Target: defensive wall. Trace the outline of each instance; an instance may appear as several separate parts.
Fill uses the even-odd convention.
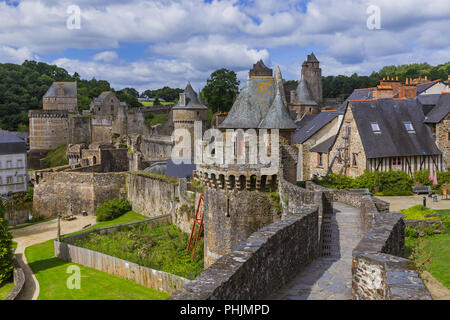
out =
[[[95,251],[76,246],[76,241],[83,239],[92,233],[99,234],[109,234],[128,226],[132,226],[142,224],[147,224],[153,226],[159,225],[163,223],[171,222],[171,214],[151,218],[146,220],[90,230],[82,233],[64,237],[61,242],[57,241],[54,242],[55,256],[63,260],[75,263],[133,281],[141,285],[172,294],[181,289],[183,285],[190,282],[190,280],[162,271],[149,268],[121,259]]]
[[[431,296],[422,281],[410,260],[398,256],[403,251],[405,240],[405,223],[403,215],[389,212],[389,204],[380,199],[353,191],[329,189],[319,186],[311,182],[306,182],[307,189],[320,190],[333,194],[334,201],[338,201],[361,209],[361,219],[366,233],[353,252],[352,271],[352,292],[354,300],[430,300]]]
[[[194,280],[187,284],[170,298],[176,300],[214,300],[218,299],[231,300],[264,299],[286,283],[303,267],[309,264],[320,255],[320,241],[319,213],[328,214],[332,206],[324,192],[319,191],[315,192],[298,187],[281,178],[279,186],[279,192],[282,198],[282,209],[281,220],[269,224],[254,232],[245,240],[240,242],[229,252],[219,258]],[[241,207],[243,215],[247,214],[245,207]]]

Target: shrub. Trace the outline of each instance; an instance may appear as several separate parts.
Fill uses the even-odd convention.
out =
[[[418,231],[412,228],[407,228],[409,227],[405,228],[405,235],[408,237],[417,238],[419,233]]]
[[[5,209],[2,203],[0,201],[0,286],[6,281],[10,279],[12,275],[13,269],[13,254],[11,249],[12,247],[12,236],[8,229],[8,221],[4,217],[5,213]]]
[[[434,230],[430,228],[425,228],[424,227],[423,232],[428,236],[434,235]]]
[[[131,204],[126,200],[117,198],[107,201],[99,206],[96,211],[96,221],[106,221],[114,219],[126,213],[127,212],[131,211]]]
[[[363,175],[353,178],[340,174],[331,173],[328,175],[320,179],[315,177],[311,180],[315,183],[329,188],[342,189],[356,189],[367,188],[371,193],[380,192],[395,195],[411,195],[412,193],[411,189],[413,184],[413,180],[407,173],[402,171],[374,172],[370,172],[366,170]]]

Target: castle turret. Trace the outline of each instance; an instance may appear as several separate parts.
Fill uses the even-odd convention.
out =
[[[319,66],[320,63],[314,54],[315,53],[311,53],[311,54],[307,56],[307,60],[303,63],[301,73],[303,81],[305,80],[315,102],[320,105],[323,100],[322,77],[322,72]]]
[[[172,108],[172,113],[174,128],[174,130],[181,129],[185,129],[189,130],[191,137],[191,150],[194,150],[194,127],[195,121],[202,121],[202,134],[206,129],[206,125],[208,118],[208,108],[203,104],[199,101],[198,96],[193,89],[190,83],[188,83],[183,93],[180,93],[178,104]]]

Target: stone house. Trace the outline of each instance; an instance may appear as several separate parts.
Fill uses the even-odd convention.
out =
[[[421,104],[415,99],[373,99],[361,101],[353,100],[348,101],[344,113],[344,117],[331,150],[332,159],[328,167],[328,171],[339,173],[354,177],[364,174],[364,170],[377,171],[402,170],[411,175],[414,171],[433,168],[441,171],[445,169],[443,156],[436,144],[432,131],[424,122],[424,115]]]
[[[435,137],[437,146],[442,151],[445,165],[444,169],[449,171],[450,167],[450,92],[440,94],[434,106],[431,111],[426,114],[424,122],[431,127],[431,129]]]
[[[333,145],[343,117],[343,112],[335,110],[333,111],[324,111],[316,115],[304,115],[300,120],[296,122],[297,128],[293,136],[293,142],[298,148],[297,181],[303,181],[311,179],[315,175],[321,176],[326,174],[328,166],[330,162],[330,150]]]

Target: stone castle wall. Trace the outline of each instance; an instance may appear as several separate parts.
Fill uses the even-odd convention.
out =
[[[69,140],[69,126],[68,111],[32,110],[31,110],[29,113],[30,123],[29,121],[30,139],[30,150],[51,150],[63,144],[68,144]]]
[[[450,170],[450,141],[449,137],[450,127],[450,115],[440,123],[439,122],[436,126],[436,140],[438,148],[442,151],[445,167],[446,170]]]
[[[84,210],[90,215],[95,215],[96,208],[105,201],[115,198],[126,198],[125,183],[125,173],[103,173],[81,172],[66,172],[43,172],[35,183],[33,203],[33,212],[40,214],[40,216],[46,218],[55,217],[59,214],[63,215],[76,214],[81,214]]]
[[[204,200],[205,218],[205,267],[209,266],[222,256],[227,254],[240,242],[244,240],[253,233],[265,226],[281,219],[281,213],[274,209],[273,202],[269,197],[269,193],[243,190],[239,190],[225,191],[220,189],[206,188]]]
[[[43,98],[43,110],[64,110],[72,113],[77,112],[78,108],[77,97],[53,97],[49,98]]]
[[[188,186],[185,179],[180,179],[178,182],[163,176],[154,175],[144,172],[131,172],[127,174],[127,197],[132,206],[133,210],[149,217],[154,217],[166,214],[172,215],[172,222],[180,228],[183,232],[190,233],[192,228],[196,205],[198,201],[198,194],[188,190]]]
[[[150,161],[164,161],[170,158],[172,153],[173,143],[170,136],[142,136],[138,148],[142,154],[145,160]]]
[[[318,208],[311,208],[298,211],[296,215],[292,215],[283,220],[272,223],[259,230],[243,241],[239,243],[228,253],[220,258],[193,281],[187,284],[169,299],[174,300],[245,300],[264,299],[293,277],[299,270],[314,260],[318,254]]]

